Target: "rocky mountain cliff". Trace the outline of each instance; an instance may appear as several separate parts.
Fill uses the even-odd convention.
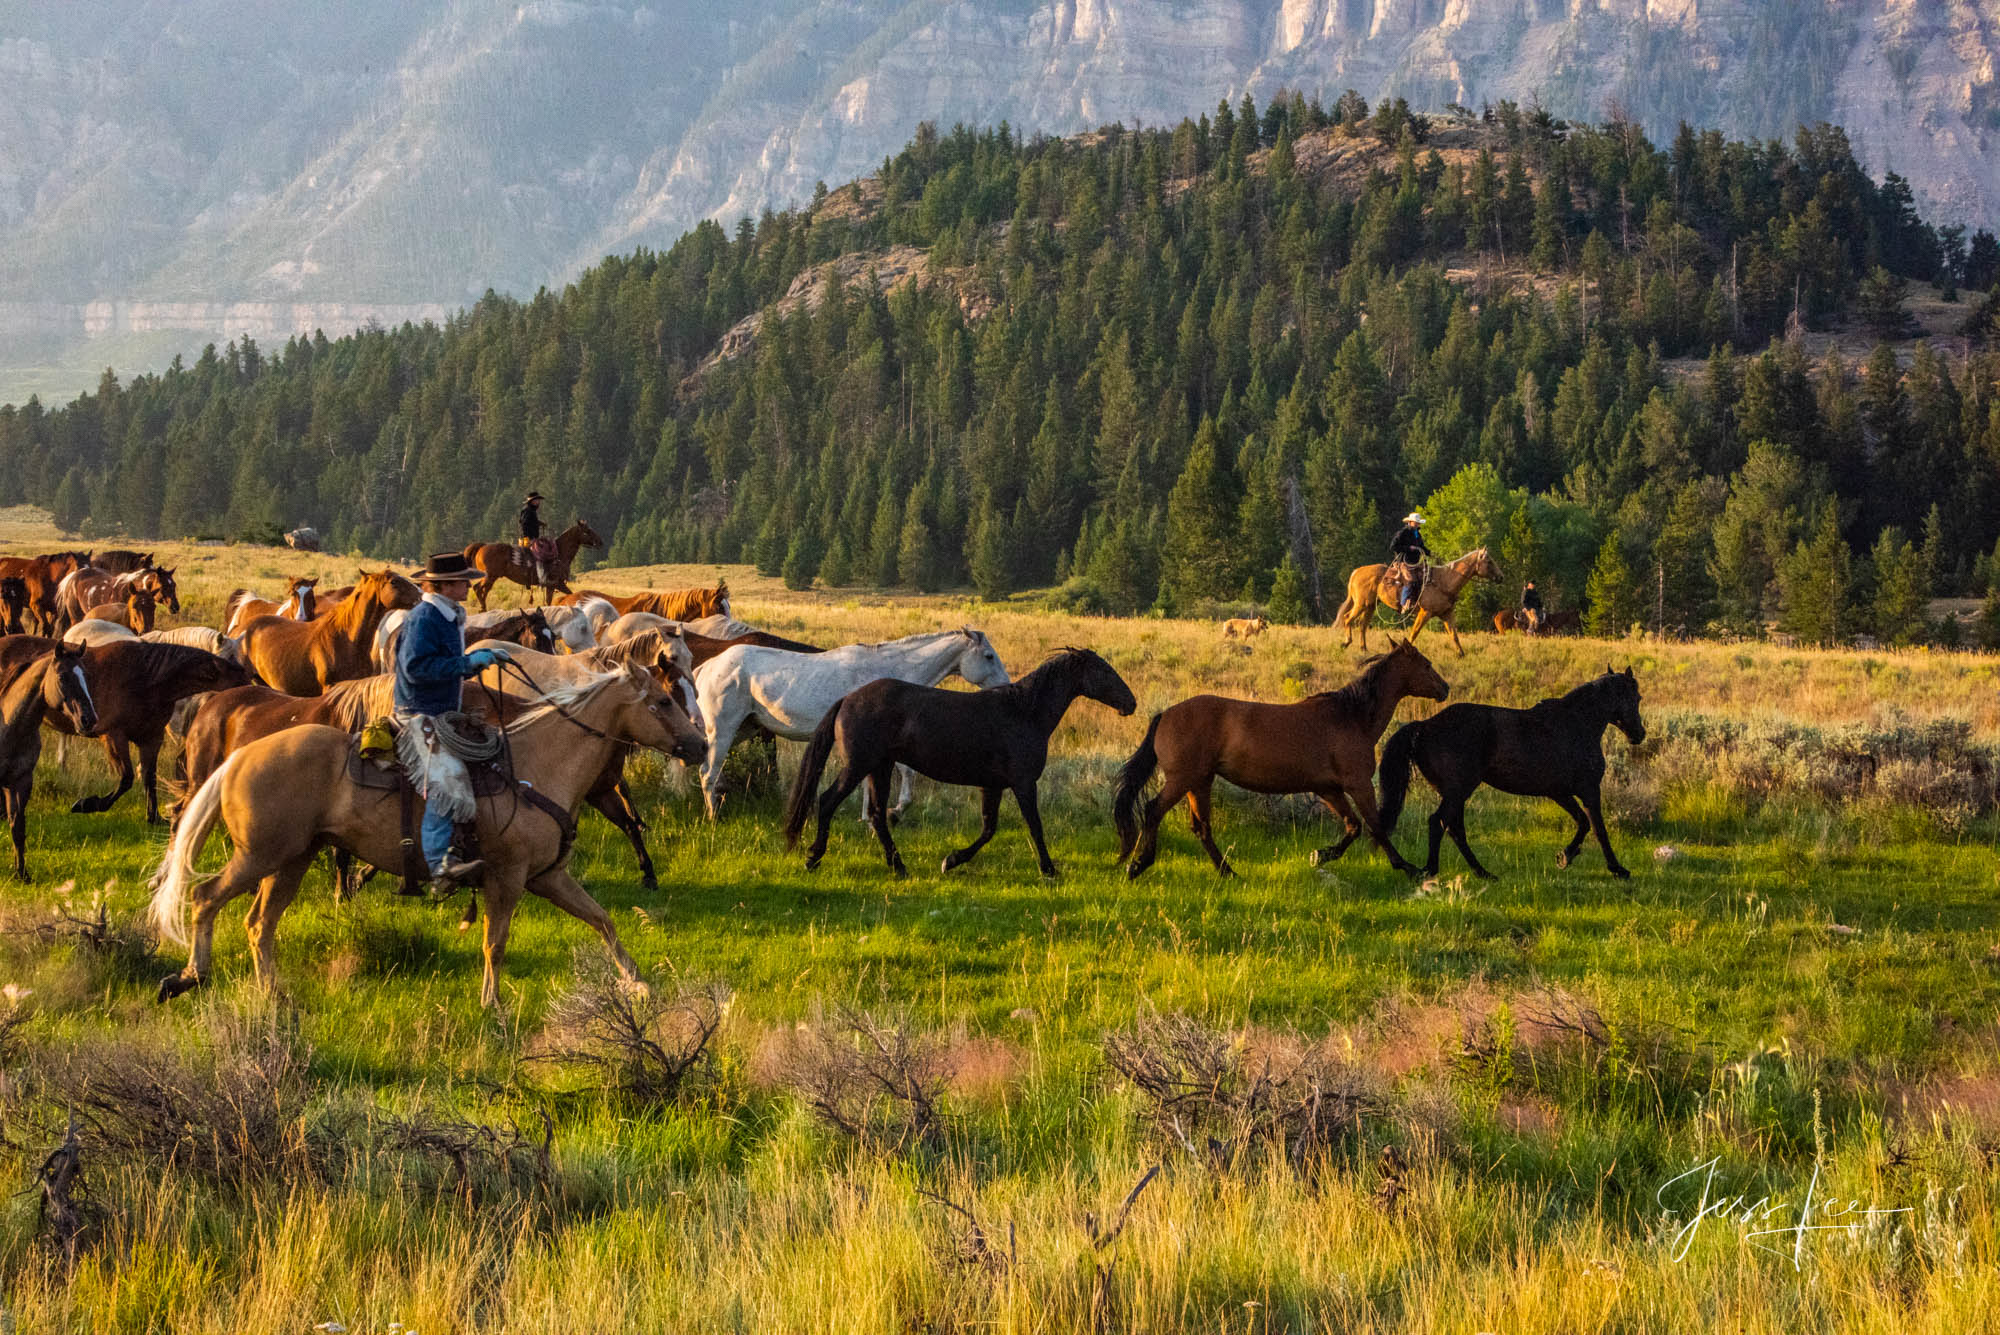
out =
[[[0,28],[0,292],[0,362],[47,360],[106,325],[85,309],[185,310],[192,335],[232,334],[228,311],[258,312],[259,330],[281,332],[333,309],[362,320],[468,301],[489,286],[523,293],[632,245],[665,246],[699,218],[732,219],[869,171],[921,121],[1011,122],[1022,131],[1071,132],[1113,120],[1158,124],[1247,93],[1405,95],[1417,107],[1537,97],[1560,116],[1599,118],[1615,100],[1658,137],[1681,119],[1743,135],[1781,136],[1799,121],[1841,121],[1871,169],[1902,171],[1938,220],[2000,223],[2000,0],[740,0],[731,6],[605,4],[542,0],[505,8],[480,0],[356,0],[331,8],[235,0],[69,0],[63,5],[15,6]]]

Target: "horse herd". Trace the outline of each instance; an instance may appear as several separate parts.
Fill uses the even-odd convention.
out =
[[[512,781],[479,800],[478,835],[487,873],[466,923],[484,907],[483,1004],[496,1004],[511,915],[523,894],[537,893],[596,929],[628,982],[640,982],[609,917],[567,869],[577,812],[587,802],[627,836],[649,891],[659,886],[623,766],[633,749],[652,749],[698,769],[707,815],[723,812],[722,762],[739,736],[788,737],[808,744],[784,806],[784,834],[793,847],[815,823],[805,866],[820,862],[840,803],[865,784],[864,814],[892,872],[906,871],[890,825],[910,800],[910,773],[982,791],[982,830],[942,860],[946,872],[965,864],[994,836],[1004,796],[1013,794],[1044,875],[1055,876],[1037,798],[1052,733],[1079,698],[1130,716],[1139,701],[1109,662],[1089,648],[1064,648],[1016,681],[986,634],[970,627],[827,649],[762,632],[733,618],[726,585],[619,597],[581,589],[546,607],[474,614],[468,641],[508,644],[512,660],[468,683],[464,707],[507,732]],[[275,980],[275,928],[319,850],[390,870],[402,865],[398,794],[361,782],[350,762],[356,731],[392,710],[388,661],[417,587],[393,570],[359,572],[353,585],[328,591],[298,578],[276,599],[232,594],[223,626],[143,631],[63,592],[116,586],[178,607],[172,573],[144,557],[118,572],[83,553],[63,553],[0,565],[31,625],[0,638],[0,770],[19,874],[26,877],[25,814],[43,730],[102,739],[121,775],[116,792],[77,800],[73,811],[106,811],[133,783],[130,749],[138,750],[148,820],[158,820],[157,760],[168,733],[181,736],[172,839],[153,882],[152,916],[163,937],[189,947],[187,968],[161,982],[163,1001],[207,979],[215,914],[232,898],[253,896],[246,919],[257,977]],[[1383,753],[1378,805],[1376,747],[1401,699],[1447,700],[1448,684],[1407,640],[1364,662],[1348,685],[1287,705],[1197,695],[1155,715],[1117,782],[1112,804],[1121,861],[1135,878],[1156,859],[1160,820],[1185,800],[1192,830],[1220,874],[1232,872],[1215,839],[1211,794],[1217,777],[1254,792],[1312,794],[1344,825],[1344,838],[1312,855],[1314,864],[1339,857],[1364,832],[1399,870],[1417,872],[1392,842],[1413,766],[1438,789],[1425,872],[1434,874],[1447,833],[1477,875],[1488,875],[1465,840],[1465,800],[1479,784],[1556,800],[1578,823],[1558,862],[1567,866],[1593,829],[1612,872],[1623,876],[1601,817],[1602,730],[1615,723],[1635,744],[1645,737],[1632,671],[1611,672],[1527,711],[1458,703],[1397,731]],[[201,876],[194,864],[215,826],[227,828],[234,850],[219,874]],[[975,690],[940,689],[954,675]]]

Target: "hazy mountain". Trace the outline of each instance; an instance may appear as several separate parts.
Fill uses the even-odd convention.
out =
[[[1801,119],[1844,122],[1870,168],[1903,172],[1934,216],[1990,225],[2000,218],[2000,0],[847,0],[737,0],[732,5],[366,0],[325,7],[270,0],[19,0],[0,8],[0,364],[94,363],[83,337],[164,331],[285,333],[444,313],[491,286],[520,293],[566,278],[606,252],[665,245],[700,217],[737,218],[869,171],[924,118],[1067,132],[1117,119],[1158,123],[1242,92],[1401,93],[1419,107],[1536,96],[1559,114],[1599,117],[1614,97],[1658,136],[1682,118],[1745,135],[1786,135]]]

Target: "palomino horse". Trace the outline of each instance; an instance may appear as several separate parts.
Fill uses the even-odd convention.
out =
[[[463,557],[481,572],[482,578],[474,590],[482,611],[486,610],[488,595],[502,578],[528,587],[530,605],[536,588],[543,589],[545,603],[553,603],[558,590],[565,594],[570,592],[568,580],[576,554],[584,547],[602,548],[605,544],[601,536],[579,517],[574,523],[555,537],[555,558],[547,564],[546,579],[539,578],[533,553],[524,545],[501,543],[476,543],[464,548]]]
[[[608,603],[618,615],[634,612],[646,612],[677,621],[692,621],[715,615],[730,616],[730,597],[725,580],[712,587],[693,587],[668,591],[648,591],[630,595],[614,595],[588,590],[569,594],[560,601],[566,604],[581,604],[593,599]]]
[[[811,655],[744,644],[724,651],[695,672],[697,695],[710,743],[701,772],[708,816],[719,816],[722,765],[739,728],[751,718],[777,736],[803,741],[812,737],[819,724],[849,692],[868,682],[887,677],[929,687],[956,673],[977,688],[1005,684],[1010,677],[985,633],[970,629],[924,633],[876,644],[858,644]],[[902,803],[908,802],[908,777],[904,776]]]
[[[1464,585],[1474,577],[1498,580],[1502,574],[1485,547],[1473,549],[1451,562],[1431,567],[1429,579],[1417,600],[1418,611],[1408,636],[1413,641],[1430,619],[1441,620],[1450,633],[1453,646],[1462,657],[1464,651],[1451,618]],[[1367,650],[1367,632],[1377,601],[1393,610],[1397,605],[1396,589],[1382,578],[1390,568],[1385,564],[1371,564],[1356,569],[1350,576],[1347,596],[1334,615],[1334,625],[1344,627],[1343,648],[1351,645],[1358,627],[1363,653]]]
[[[250,622],[241,633],[245,661],[261,680],[292,695],[318,695],[334,682],[374,674],[373,641],[382,619],[394,610],[415,607],[421,596],[415,584],[387,569],[373,573],[365,573],[333,614],[307,623],[269,615]]]
[[[785,826],[788,847],[795,847],[809,814],[817,813],[817,829],[805,866],[815,868],[825,853],[831,819],[838,806],[865,778],[872,792],[872,826],[891,870],[899,877],[908,872],[890,832],[887,806],[893,771],[900,764],[939,782],[981,788],[983,827],[977,839],[943,858],[946,873],[970,861],[995,833],[1003,793],[1013,792],[1045,877],[1056,876],[1039,817],[1037,785],[1046,764],[1048,739],[1076,698],[1089,698],[1128,716],[1136,709],[1136,697],[1115,670],[1093,650],[1070,648],[1059,651],[1018,681],[971,693],[943,690],[892,679],[876,679],[849,694],[818,724],[789,796]],[[845,762],[834,783],[821,795],[817,786],[830,754],[838,746]]]
[[[96,728],[97,720],[85,664],[86,650],[81,646],[57,643],[35,637],[38,646],[25,654],[16,649],[4,666],[4,686],[0,688],[0,788],[13,842],[16,877],[28,879],[25,857],[26,819],[36,766],[42,750],[42,723],[54,712],[78,732],[87,733]],[[15,637],[15,644],[30,637]]]
[[[232,636],[239,635],[245,625],[261,616],[274,615],[300,621],[315,620],[317,576],[293,577],[282,600],[274,601],[260,597],[245,589],[233,590],[226,601],[223,628],[225,633]]]
[[[105,604],[124,604],[132,593],[144,592],[176,614],[181,610],[172,568],[152,567],[117,575],[87,565],[73,571],[62,580],[57,593],[57,612],[65,624],[88,618],[90,608]]]
[[[1234,874],[1215,841],[1211,813],[1211,787],[1217,776],[1256,793],[1312,793],[1346,825],[1346,838],[1313,854],[1314,865],[1340,857],[1364,827],[1397,870],[1414,870],[1390,842],[1391,827],[1379,815],[1374,797],[1375,743],[1404,697],[1444,700],[1449,688],[1426,658],[1407,642],[1364,663],[1362,671],[1347,685],[1294,704],[1269,704],[1201,694],[1179,703],[1153,718],[1143,743],[1123,769],[1113,802],[1122,862],[1129,858],[1128,876],[1137,877],[1155,860],[1161,818],[1185,797],[1190,807],[1192,828],[1220,874]],[[1141,810],[1141,792],[1157,766],[1164,770],[1163,789]]]
[[[1393,829],[1404,804],[1413,762],[1438,793],[1441,801],[1430,817],[1426,875],[1437,874],[1442,836],[1448,832],[1471,870],[1482,879],[1493,877],[1470,850],[1464,826],[1465,801],[1483,783],[1511,794],[1549,798],[1576,821],[1574,836],[1557,857],[1558,867],[1568,867],[1579,854],[1586,834],[1594,832],[1610,872],[1621,879],[1630,876],[1613,851],[1601,809],[1601,785],[1606,766],[1601,744],[1605,727],[1615,724],[1635,746],[1647,736],[1640,714],[1640,692],[1630,666],[1620,674],[1607,667],[1605,674],[1557,698],[1545,699],[1528,710],[1462,703],[1400,728],[1384,750],[1381,764],[1382,816],[1385,827]]]
[[[28,557],[0,558],[0,577],[21,579],[26,594],[25,619],[26,630],[37,635],[50,635],[62,629],[57,604],[57,592],[65,576],[89,564],[89,554],[84,552],[67,552]]]
[[[162,980],[159,995],[164,1002],[209,978],[215,915],[231,898],[256,892],[246,920],[257,977],[266,988],[276,987],[275,931],[319,848],[331,843],[384,870],[402,867],[398,793],[357,787],[346,777],[352,737],[336,728],[306,726],[254,741],[227,759],[189,799],[155,879],[151,913],[163,937],[191,948],[186,969]],[[486,909],[481,1004],[494,1007],[512,917],[524,892],[537,893],[597,930],[626,982],[644,987],[606,912],[569,873],[574,811],[616,751],[636,744],[690,757],[700,754],[700,736],[643,671],[631,666],[602,673],[577,686],[558,688],[507,727],[514,774],[526,784],[479,800],[476,823],[486,869],[481,894]],[[193,863],[216,824],[227,827],[236,850],[218,876],[199,877]]]

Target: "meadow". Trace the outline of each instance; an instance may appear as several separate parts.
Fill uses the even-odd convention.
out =
[[[1612,836],[1635,878],[1614,882],[1593,847],[1567,871],[1553,865],[1570,825],[1557,809],[1482,792],[1471,805],[1471,840],[1502,879],[1472,882],[1447,848],[1441,878],[1417,885],[1360,845],[1329,869],[1308,867],[1329,826],[1313,807],[1217,788],[1217,835],[1241,876],[1219,881],[1178,816],[1166,823],[1160,864],[1135,883],[1115,867],[1109,784],[1153,711],[1200,689],[1283,700],[1341,684],[1360,658],[1324,629],[1275,628],[1243,647],[1206,622],[1080,618],[960,599],[795,594],[732,567],[739,617],[824,644],[969,623],[987,629],[1016,674],[1070,642],[1103,652],[1140,696],[1132,719],[1079,703],[1060,732],[1042,799],[1061,878],[1044,883],[1012,806],[980,859],[948,877],[936,864],[978,821],[970,794],[924,785],[897,835],[915,874],[893,881],[851,804],[818,872],[781,846],[775,793],[740,792],[711,826],[686,778],[654,758],[636,766],[663,892],[643,893],[622,838],[586,814],[575,861],[655,987],[649,1003],[611,989],[584,928],[538,901],[518,915],[499,1010],[477,1007],[477,935],[457,932],[460,904],[397,899],[379,883],[341,904],[317,871],[280,932],[281,995],[254,987],[237,914],[218,932],[216,985],[158,1008],[153,985],[182,959],[141,930],[145,880],[164,842],[130,797],[108,817],[67,814],[109,771],[87,746],[45,759],[30,826],[34,883],[0,886],[1,1323],[21,1331],[1071,1331],[1961,1331],[1985,1327],[2000,1290],[2000,968],[1996,664],[1983,656],[1467,636],[1465,658],[1424,637],[1455,698],[1524,704],[1629,662],[1641,678],[1649,741],[1608,736]],[[213,616],[230,586],[356,563],[259,549],[174,548],[190,616]],[[712,582],[712,567],[593,572],[612,589]],[[1397,841],[1419,856],[1430,793],[1419,783]],[[4,514],[0,543],[50,548],[31,514]]]

